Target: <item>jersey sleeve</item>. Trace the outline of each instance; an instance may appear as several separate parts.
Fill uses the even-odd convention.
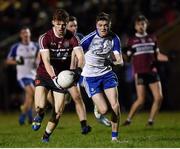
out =
[[[33,42],[35,47],[36,47],[36,54],[35,55],[37,56],[39,52],[40,49],[39,46],[38,42]]]
[[[89,47],[91,43],[91,42],[96,34],[96,31],[93,32],[84,37],[81,41],[81,45],[85,53],[86,50],[87,52]]]
[[[116,34],[115,37],[114,36],[112,43],[113,41],[113,48],[112,49],[115,54],[118,53],[116,54],[121,53],[121,43],[119,38]]]
[[[153,35],[152,38],[155,44],[154,49],[156,52],[157,52],[161,51],[159,50],[157,37]]]
[[[43,51],[47,51],[45,50],[49,49],[49,40],[47,35],[45,34],[44,34],[40,36],[39,39],[39,50],[40,52]]]
[[[16,56],[18,45],[19,44],[16,44],[12,45],[8,54],[7,59],[14,59]]]

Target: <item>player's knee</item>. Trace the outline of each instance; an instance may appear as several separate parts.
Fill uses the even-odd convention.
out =
[[[99,113],[102,113],[100,114],[105,115],[106,114],[108,109],[106,108],[108,107],[100,107],[102,108],[98,109]]]
[[[155,103],[156,102],[161,103],[163,99],[163,97],[164,96],[160,95],[154,98]]]
[[[138,98],[136,101],[136,103],[140,106],[142,106],[144,103],[144,98]]]

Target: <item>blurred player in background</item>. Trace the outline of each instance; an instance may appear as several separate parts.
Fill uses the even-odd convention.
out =
[[[74,35],[78,36],[80,40],[84,37],[83,36],[82,34],[77,32],[78,26],[77,18],[73,16],[70,16],[69,19],[69,21],[67,25],[67,29],[71,31],[73,34],[74,32]],[[98,121],[106,126],[109,126],[107,127],[111,126],[111,124],[109,120],[104,116],[100,116],[102,115],[98,112],[97,106],[94,106],[94,114]],[[74,61],[71,63],[74,63],[76,69],[77,62],[77,58],[75,57]],[[82,83],[81,85],[80,83],[81,87],[83,87]],[[68,94],[67,97],[68,99]]]
[[[77,32],[78,28],[78,24],[77,19],[75,16],[70,16],[69,19],[69,21],[67,25],[67,29],[71,31],[74,35],[78,36],[80,40],[83,38],[83,34]]]
[[[37,131],[40,127],[44,116],[44,108],[45,108],[48,91],[52,92],[54,100],[54,114],[49,121],[46,127],[42,140],[44,142],[48,142],[50,136],[53,132],[58,123],[60,117],[62,113],[64,105],[65,95],[68,91],[72,97],[75,103],[76,109],[81,125],[82,130],[81,133],[86,134],[91,131],[91,127],[87,125],[86,118],[86,112],[84,104],[79,91],[75,83],[71,88],[68,89],[68,90],[61,88],[57,82],[57,75],[63,70],[71,69],[71,65],[72,53],[76,56],[78,60],[78,64],[76,69],[74,70],[75,74],[76,82],[78,81],[82,70],[81,68],[84,63],[84,56],[82,48],[80,45],[79,41],[70,31],[66,30],[66,26],[69,20],[69,14],[64,10],[60,9],[55,11],[52,22],[53,26],[51,30],[48,31],[39,38],[40,52],[41,57],[39,66],[37,70],[37,76],[35,82],[36,87],[35,90],[35,106],[37,114],[33,122],[32,129]]]
[[[32,121],[32,110],[34,94],[34,85],[35,75],[37,63],[37,57],[39,48],[37,44],[37,43],[31,41],[31,33],[29,28],[25,27],[20,30],[20,39],[21,41],[17,43],[12,46],[7,58],[6,63],[6,64],[11,65],[16,65],[17,75],[17,79],[19,84],[24,91],[25,93],[25,98],[24,102],[21,106],[21,113],[19,117],[19,124],[21,125],[25,124],[25,120],[26,116],[28,116],[28,120],[30,124]]]
[[[82,72],[83,80],[82,79],[86,91],[89,97],[91,97],[101,115],[101,117],[107,113],[108,107],[104,96],[106,96],[111,106],[112,112],[111,122],[112,128],[112,140],[114,141],[118,140],[118,134],[120,115],[120,107],[118,99],[118,92],[117,88],[118,84],[118,80],[117,77],[113,71],[111,65],[116,65],[123,64],[123,61],[121,53],[120,41],[118,36],[110,30],[111,24],[111,20],[108,14],[102,12],[97,16],[96,21],[96,30],[83,38],[81,41],[81,44],[85,53],[85,65]]]
[[[157,67],[157,61],[168,61],[168,57],[160,53],[160,52],[157,45],[157,41],[155,37],[147,33],[147,27],[149,23],[145,16],[141,15],[140,15],[136,17],[134,25],[136,32],[134,37],[129,39],[127,47],[127,55],[132,56],[132,62],[135,75],[135,82],[137,95],[137,99],[133,104],[128,115],[127,119],[123,124],[123,125],[127,125],[131,124],[132,117],[133,117],[138,108],[142,106],[145,101],[145,91],[146,91],[145,87],[148,86],[153,96],[153,102],[150,113],[148,121],[148,125],[153,125],[155,116],[160,108],[163,97],[162,93],[162,89]]]

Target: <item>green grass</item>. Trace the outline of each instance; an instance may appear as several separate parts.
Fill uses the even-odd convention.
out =
[[[180,112],[173,112],[169,113],[165,112],[161,112],[157,117],[155,125],[153,127],[149,127],[145,126],[148,117],[148,113],[138,113],[134,119],[132,125],[127,127],[120,127],[120,138],[121,142],[117,143],[111,142],[111,128],[106,127],[98,123],[94,118],[93,114],[89,113],[88,116],[88,120],[92,128],[92,132],[85,136],[80,134],[80,125],[76,113],[64,113],[58,126],[51,137],[49,143],[42,143],[40,139],[44,131],[48,116],[46,118],[43,122],[42,127],[39,131],[35,132],[31,130],[31,126],[27,124],[23,126],[19,126],[17,122],[18,114],[16,113],[0,114],[0,148],[4,147],[8,148],[15,147],[21,148],[30,147],[30,148],[37,147],[49,147],[67,148],[76,147],[80,148],[93,147],[110,148],[135,147],[170,147],[180,147]],[[122,120],[125,120],[126,114],[122,114]]]

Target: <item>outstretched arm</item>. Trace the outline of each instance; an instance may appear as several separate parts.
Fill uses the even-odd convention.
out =
[[[45,49],[47,50],[44,50],[40,52],[44,65],[46,70],[50,76],[51,78],[55,76],[56,76],[53,68],[51,64],[50,63],[50,58],[49,54],[50,56],[49,49]]]
[[[167,55],[166,57],[166,55],[159,52],[157,52],[157,60],[160,61],[164,61],[165,62],[169,60],[168,57]]]

